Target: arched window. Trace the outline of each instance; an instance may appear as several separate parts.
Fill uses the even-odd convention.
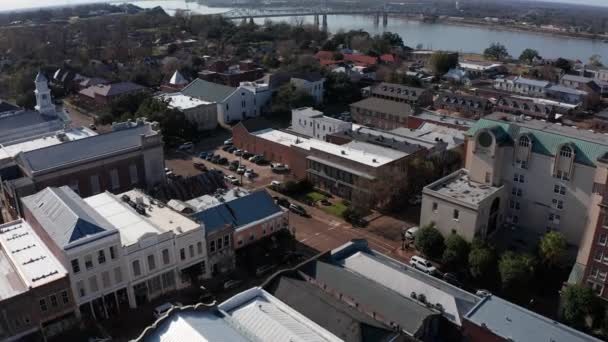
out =
[[[530,146],[530,139],[526,136],[521,136],[519,140],[519,145],[520,147],[524,147],[526,148]]]
[[[566,158],[571,158],[572,156],[573,151],[572,150],[569,146],[563,146],[560,150],[560,156]]]

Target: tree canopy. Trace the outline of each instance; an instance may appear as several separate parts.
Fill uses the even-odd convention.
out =
[[[430,224],[430,225],[423,227],[416,232],[415,241],[416,248],[422,252],[426,256],[432,259],[436,259],[441,257],[445,249],[444,238],[440,232],[435,228],[434,224]]]
[[[277,94],[273,98],[271,112],[273,116],[282,117],[291,116],[291,110],[295,108],[314,106],[315,102],[314,98],[306,91],[297,89],[290,84],[286,84],[280,88]]]
[[[452,233],[445,241],[445,249],[443,254],[442,261],[447,268],[453,270],[465,268],[468,262],[468,258],[470,251],[470,244],[461,236],[456,233]]]
[[[519,57],[519,60],[523,62],[528,64],[532,63],[535,58],[540,58],[540,56],[537,50],[529,48],[528,48],[523,51]]]
[[[472,277],[480,281],[488,282],[490,279],[489,275],[493,275],[496,268],[497,258],[496,254],[492,248],[484,243],[476,240],[472,244],[468,259],[469,271]]]
[[[564,256],[566,252],[567,247],[567,243],[562,233],[554,231],[545,234],[541,240],[539,244],[539,253],[542,260],[548,265],[553,267],[557,265],[561,261]]]
[[[489,46],[489,47],[484,50],[484,55],[486,58],[494,60],[499,61],[503,60],[509,57],[509,55],[507,49],[503,44],[497,42],[493,43]]]
[[[529,284],[533,278],[535,266],[535,261],[533,257],[527,254],[521,253],[517,253],[509,251],[503,254],[500,259],[498,266],[503,290],[514,295],[519,295]]]
[[[433,54],[430,60],[430,64],[433,70],[436,75],[442,75],[446,73],[451,69],[456,67],[458,64],[458,56],[459,55],[445,52],[438,52]]]
[[[588,326],[586,321],[587,317],[591,317],[594,324],[603,323],[602,321],[605,317],[605,311],[604,304],[595,294],[592,289],[581,285],[571,285],[562,291],[562,307],[561,316],[568,325],[578,329],[585,330]]]

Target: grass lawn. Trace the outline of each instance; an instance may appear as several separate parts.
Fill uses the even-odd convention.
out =
[[[327,198],[326,196],[320,193],[313,191],[310,192],[304,195],[304,197],[313,202],[321,201],[322,200]]]
[[[324,211],[330,214],[341,218],[343,213],[347,208],[343,201],[339,201],[339,202],[334,204],[330,206],[322,206],[321,204],[320,208]]]

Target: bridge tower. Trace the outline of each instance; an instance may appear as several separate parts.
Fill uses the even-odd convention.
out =
[[[314,23],[315,27],[319,28],[320,22],[319,14],[315,14],[314,17]]]
[[[328,29],[327,14],[323,14],[322,17],[322,21],[323,31],[327,31]]]
[[[385,12],[383,14],[383,27],[386,27],[388,24],[388,14],[389,13]]]
[[[375,27],[379,26],[380,15],[377,11],[374,16],[374,25]]]
[[[249,24],[253,25],[254,24],[254,20],[253,16],[249,18]]]

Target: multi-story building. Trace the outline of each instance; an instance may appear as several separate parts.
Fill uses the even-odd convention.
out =
[[[429,89],[414,87],[391,83],[383,82],[370,88],[370,96],[389,100],[399,102],[404,102],[414,106],[419,106],[423,107],[432,104],[433,100],[433,92]]]
[[[124,264],[119,231],[68,187],[48,188],[40,192],[22,199],[24,217],[61,264],[68,271],[71,289],[78,309],[78,315],[100,319],[109,317],[129,307],[127,291],[127,271]]]
[[[75,305],[66,269],[52,253],[38,235],[26,221],[21,219],[0,226],[0,339],[4,341],[41,340],[51,337],[76,324]]]
[[[292,109],[292,120],[290,129],[296,133],[321,140],[326,140],[326,136],[334,133],[341,132],[351,129],[352,123],[333,118],[326,116],[321,112],[309,107]]]
[[[434,106],[436,110],[446,110],[461,113],[463,116],[468,117],[480,118],[490,113],[492,106],[489,100],[485,98],[476,96],[445,92],[440,92],[434,102]]]
[[[79,91],[80,98],[84,101],[88,101],[100,105],[108,105],[113,101],[121,96],[139,93],[147,91],[147,88],[138,84],[131,82],[119,82],[121,83],[103,84],[92,85]]]
[[[324,94],[324,86],[325,78],[319,73],[304,73],[300,74],[292,75],[290,82],[296,89],[305,91],[311,95],[314,99],[316,104],[320,104],[323,102]]]
[[[186,119],[197,127],[199,131],[213,130],[218,126],[217,108],[217,104],[213,102],[210,102],[178,93],[168,93],[168,94],[157,95],[157,99],[167,102],[169,108],[176,109],[183,113]]]
[[[60,186],[67,185],[82,196],[85,197],[109,190],[113,192],[123,192],[134,187],[149,188],[165,182],[164,158],[162,137],[155,125],[138,119],[137,122],[129,122],[113,125],[113,132],[84,138],[20,153],[14,158],[18,168],[10,177],[3,178],[2,187],[2,198],[4,206],[16,217],[21,213],[19,199],[50,186]]]
[[[519,96],[503,96],[498,99],[495,106],[495,110],[516,115],[520,115],[529,116],[536,119],[555,120],[557,115],[564,116],[572,116],[579,112],[581,108],[579,105],[558,102],[556,101],[538,98]]]
[[[409,103],[395,101],[378,97],[369,97],[350,105],[350,111],[353,121],[360,124],[387,130],[394,129],[400,127],[407,127],[408,117],[415,113],[413,108]]]
[[[524,78],[520,76],[515,77],[507,78],[497,78],[494,82],[494,88],[498,90],[506,91],[516,93],[523,95],[528,96],[544,97],[546,93],[546,89],[552,84],[550,82],[541,80],[536,80]]]
[[[219,60],[212,63],[207,70],[200,71],[198,75],[199,79],[231,87],[237,87],[242,82],[252,82],[262,77],[263,75],[263,69],[258,67],[250,60],[242,61],[238,64],[230,65],[228,61]]]
[[[426,187],[423,192],[421,226],[434,222],[439,229],[446,234],[455,231],[468,238],[476,236],[487,238],[494,231],[506,226],[526,233],[529,238],[537,238],[546,232],[554,230],[562,232],[569,244],[579,246],[583,241],[583,225],[591,219],[587,210],[595,189],[594,180],[600,169],[598,159],[608,151],[608,139],[605,135],[549,122],[510,116],[503,113],[494,113],[482,119],[467,133],[465,170],[458,171]]]

